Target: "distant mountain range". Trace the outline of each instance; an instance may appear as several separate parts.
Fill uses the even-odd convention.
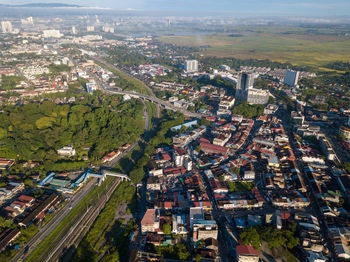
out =
[[[0,7],[27,7],[52,8],[75,8],[84,7],[82,6],[69,4],[59,3],[31,3],[27,4],[12,5],[8,4],[0,4]]]

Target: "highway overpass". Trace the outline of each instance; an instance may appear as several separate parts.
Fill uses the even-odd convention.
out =
[[[186,116],[190,117],[201,118],[208,116],[209,115],[191,112],[183,108],[175,106],[172,104],[168,102],[158,98],[154,96],[151,96],[134,92],[115,90],[117,89],[105,89],[104,92],[112,94],[127,95],[128,95],[133,98],[136,98],[146,100],[154,103],[159,105],[164,108],[170,110],[177,112],[177,111],[182,113]]]

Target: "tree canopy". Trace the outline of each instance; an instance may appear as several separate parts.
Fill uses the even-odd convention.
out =
[[[250,105],[246,102],[244,101],[239,104],[239,105],[234,107],[233,112],[233,113],[242,115],[246,118],[252,118],[257,117],[263,114],[264,110],[264,105]]]
[[[1,141],[0,154],[3,157],[15,158],[19,160],[28,161],[41,161],[49,163],[48,168],[58,165],[65,165],[63,160],[60,160],[56,150],[67,145],[73,145],[77,152],[74,161],[81,161],[87,158],[92,161],[98,160],[107,152],[111,151],[125,143],[131,143],[137,140],[144,130],[144,125],[142,117],[143,113],[143,104],[137,100],[125,101],[119,96],[110,96],[100,97],[97,95],[84,95],[77,97],[75,104],[69,104],[57,105],[50,101],[45,101],[41,103],[31,103],[21,106],[11,106],[5,107],[0,115],[0,137]],[[80,165],[76,164],[73,168]]]
[[[254,248],[259,249],[262,241],[267,242],[270,248],[285,247],[291,249],[295,247],[299,244],[299,239],[296,235],[297,223],[292,223],[286,229],[279,230],[271,226],[252,226],[245,229],[241,230],[239,236],[243,244],[248,244],[253,246]]]

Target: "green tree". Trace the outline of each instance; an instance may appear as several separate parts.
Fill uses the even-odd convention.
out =
[[[286,239],[285,244],[286,247],[290,249],[294,248],[295,247],[299,244],[299,239],[296,237],[295,237],[293,232],[288,230],[285,230],[281,233],[283,233],[283,237]]]
[[[164,223],[162,229],[162,231],[165,233],[163,234],[170,235],[171,233],[171,225],[168,223]]]
[[[199,120],[199,125],[209,126],[210,125],[210,121],[204,118],[203,118]]]
[[[350,162],[345,162],[343,165],[344,169],[348,172],[350,173]]]
[[[346,139],[345,135],[341,134],[338,135],[338,140],[342,141],[342,142],[346,140]]]
[[[188,260],[190,256],[190,254],[186,247],[186,245],[182,243],[176,245],[176,249],[178,254],[178,258],[181,260]]]
[[[247,229],[242,232],[241,232],[239,236],[242,241],[243,245],[244,244],[252,245],[257,251],[260,247],[260,240],[261,242],[260,236],[258,232],[255,227],[248,227]]]
[[[119,261],[119,254],[118,250],[116,250],[110,254],[106,256],[102,259],[102,262],[114,262]]]
[[[0,216],[0,232],[3,232],[5,229],[10,228],[14,228],[15,226],[14,222],[12,221],[14,220],[8,220],[6,219],[2,216]]]

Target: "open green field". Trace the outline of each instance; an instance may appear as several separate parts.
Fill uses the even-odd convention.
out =
[[[350,37],[346,36],[338,36],[326,34],[309,34],[305,31],[281,32],[270,32],[267,30],[255,31],[240,34],[224,35],[208,35],[178,36],[162,36],[158,39],[164,42],[183,46],[200,47],[201,49],[200,54],[206,56],[229,57],[233,57],[241,59],[268,59],[272,61],[287,62],[297,65],[304,66],[319,67],[334,61],[350,61]]]

